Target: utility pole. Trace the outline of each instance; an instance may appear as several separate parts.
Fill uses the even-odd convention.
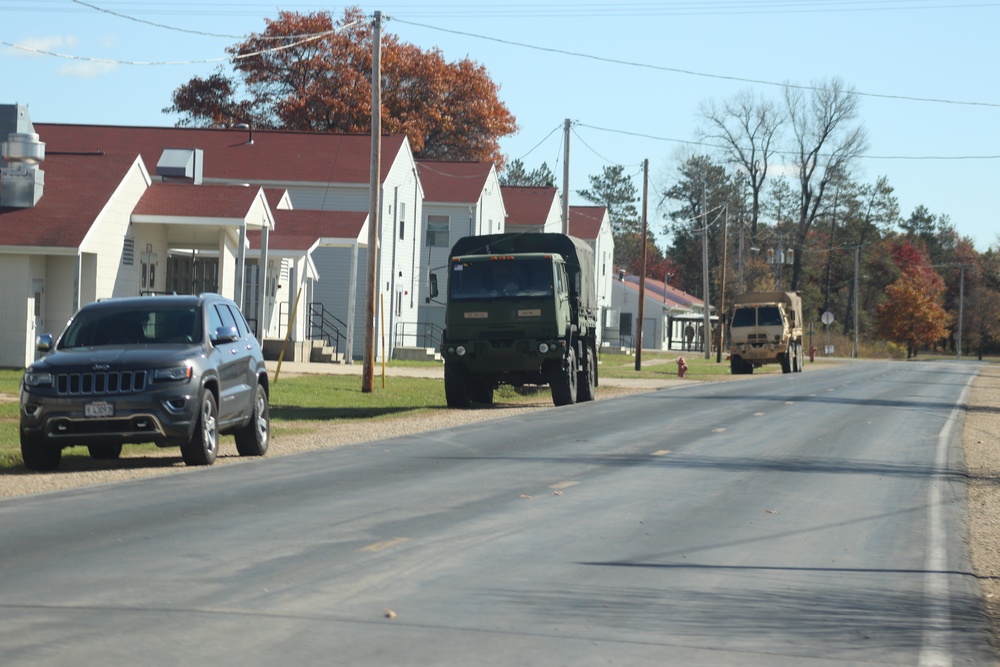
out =
[[[703,328],[702,337],[705,360],[710,360],[711,356],[710,318],[709,279],[708,227],[707,212],[707,198],[705,185],[703,183],[702,200],[703,240],[703,299],[704,297]]]
[[[648,201],[648,158],[643,162],[643,201],[642,206],[640,275],[637,318],[638,320],[637,327],[635,371],[641,370],[642,340],[644,313],[646,266],[647,219]]]
[[[856,246],[854,274],[854,296],[854,351],[852,357],[859,358],[859,295],[858,291],[859,285],[860,245]]]
[[[961,359],[962,349],[962,327],[964,316],[964,282],[965,264],[960,264],[960,291],[959,312],[957,332],[957,339],[956,343],[957,359]]]
[[[728,202],[723,209],[723,246],[722,257],[719,318],[717,330],[718,332],[718,338],[716,354],[716,363],[722,363],[721,354],[723,346],[723,336],[724,332],[723,321],[725,317],[725,296],[727,269],[728,229]]]
[[[369,393],[373,391],[374,378],[375,322],[377,311],[377,269],[379,253],[380,180],[381,128],[381,85],[380,72],[382,16],[380,11],[375,11],[373,25],[372,100],[372,118],[368,244],[367,253],[365,338],[362,383],[362,393]]]
[[[570,152],[570,137],[571,119],[565,119],[564,124],[564,145],[563,178],[562,223],[562,233],[569,235],[569,178]]]

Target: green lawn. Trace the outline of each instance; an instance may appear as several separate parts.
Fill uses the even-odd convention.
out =
[[[331,422],[356,420],[389,419],[423,411],[447,410],[442,380],[388,376],[383,389],[381,377],[376,377],[374,389],[371,393],[362,393],[360,376],[352,375],[304,375],[293,377],[281,377],[279,382],[271,385],[271,401],[272,432],[279,438],[282,433],[303,432],[316,428],[311,422],[320,421]],[[17,391],[22,371],[0,370],[0,470],[22,466],[18,433],[18,412]],[[497,394],[498,399],[506,401],[529,400],[503,387]]]

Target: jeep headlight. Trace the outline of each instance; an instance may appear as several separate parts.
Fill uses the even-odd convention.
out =
[[[181,381],[191,379],[193,372],[191,364],[185,365],[156,369],[153,374],[154,381]]]
[[[52,374],[49,372],[35,372],[29,369],[25,373],[23,379],[24,384],[29,387],[50,386],[52,385]]]
[[[467,351],[464,345],[458,345],[455,349],[457,355],[460,356],[465,356],[465,355]]]

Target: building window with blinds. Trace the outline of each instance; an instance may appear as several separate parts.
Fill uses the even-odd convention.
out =
[[[427,215],[427,221],[426,244],[429,247],[449,247],[449,216],[445,215]]]

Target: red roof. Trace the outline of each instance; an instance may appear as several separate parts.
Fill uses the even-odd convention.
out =
[[[155,183],[145,191],[132,213],[137,216],[159,216],[205,218],[245,219],[261,189],[252,187],[197,185],[177,183]]]
[[[607,206],[570,206],[569,211],[569,235],[586,240],[594,240],[598,238],[602,224],[607,212]]]
[[[554,203],[558,201],[556,187],[502,186],[501,190],[505,208],[507,213],[506,225],[522,225],[543,226],[547,220]]]
[[[307,250],[319,239],[358,239],[368,217],[368,212],[293,210],[274,210],[275,222],[275,229],[268,234],[269,248],[275,250]],[[249,230],[247,234],[251,248],[259,250],[261,234],[259,230]]]
[[[60,248],[78,248],[137,158],[137,154],[91,154],[59,155],[48,155],[42,166],[45,182],[42,196],[33,208],[0,208],[0,246],[30,246]]]
[[[34,123],[35,131],[46,145],[46,156],[66,152],[100,152],[108,154],[141,154],[148,170],[153,174],[164,149],[202,149],[204,158],[203,178],[263,182],[318,182],[367,184],[370,180],[371,135],[361,135],[255,130],[252,134],[246,129],[169,128]],[[405,135],[385,135],[382,139],[381,179],[385,179],[405,140]]]
[[[417,161],[418,174],[424,191],[425,200],[431,202],[464,203],[474,203],[479,200],[485,188],[487,179],[493,167],[492,162],[461,162],[427,161]]]

